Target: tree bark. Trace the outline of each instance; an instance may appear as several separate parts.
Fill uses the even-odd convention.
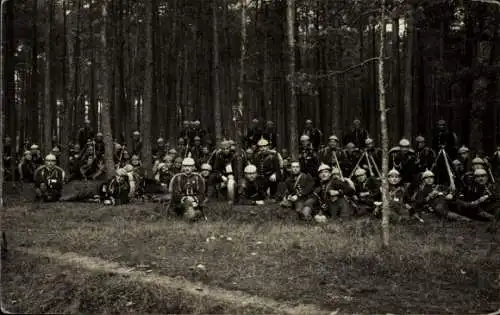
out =
[[[32,32],[31,45],[32,49],[31,60],[30,96],[28,104],[28,108],[30,112],[30,138],[33,143],[40,143],[39,134],[39,127],[38,102],[39,98],[38,91],[39,93],[38,76],[38,33],[37,29],[38,11],[38,0],[33,0],[32,15]]]
[[[48,20],[45,43],[45,66],[44,99],[43,124],[44,128],[43,135],[43,143],[42,150],[47,154],[51,151],[52,147],[52,88],[51,90],[52,83],[52,79],[51,75],[52,71],[52,51],[53,47],[52,34],[52,27],[54,16],[54,0],[49,0],[48,5]]]
[[[153,174],[150,174],[152,167],[151,144],[151,126],[152,114],[154,70],[153,59],[153,37],[154,31],[153,26],[154,10],[156,10],[156,1],[152,0],[151,2],[147,3],[146,8],[146,58],[145,71],[144,94],[144,102],[141,128],[143,139],[143,145],[141,155],[143,164],[146,174],[146,178],[150,178]]]
[[[287,0],[287,11],[288,55],[288,82],[290,97],[288,109],[289,118],[288,121],[289,148],[292,158],[294,159],[298,158],[298,142],[297,119],[297,100],[295,86],[294,82],[295,72],[295,4],[295,0]]]
[[[71,121],[72,113],[71,108],[73,104],[69,102],[72,94],[72,83],[71,72],[68,76],[68,65],[71,65],[71,62],[74,62],[71,57],[71,51],[67,42],[71,43],[67,38],[71,39],[71,23],[68,31],[66,8],[66,1],[64,1],[62,13],[63,15],[64,40],[63,51],[64,55],[63,60],[63,69],[62,73],[63,77],[63,92],[62,117],[63,115],[62,124],[61,140],[60,142],[62,146],[61,159],[61,167],[66,170],[68,170],[69,154],[69,149],[68,145],[70,138]],[[75,14],[79,14],[78,10]]]
[[[381,13],[379,23],[380,38],[379,49],[378,72],[379,105],[381,133],[382,137],[382,179],[381,177],[382,185],[382,221],[381,225],[382,229],[382,238],[384,247],[389,247],[389,218],[390,214],[389,201],[389,185],[388,181],[389,161],[389,142],[387,121],[386,108],[386,92],[384,74],[384,68],[385,32],[385,12],[386,8],[385,4],[385,0],[382,0],[381,7]]]
[[[238,97],[238,104],[237,108],[233,108],[233,121],[236,129],[234,134],[237,136],[237,141],[239,145],[242,133],[240,124],[242,123],[243,113],[244,109],[245,94],[246,74],[246,65],[247,41],[247,0],[241,0],[241,10],[240,14],[241,29],[240,55],[239,66],[240,70],[239,74]]]
[[[108,10],[109,0],[103,0],[102,2],[100,39],[102,52],[101,53],[101,78],[100,82],[101,88],[101,98],[102,102],[101,113],[101,127],[105,146],[104,159],[106,170],[106,177],[109,179],[113,177],[115,173],[115,168],[113,156],[113,152],[114,150],[110,116],[110,79],[109,81],[110,73],[107,55],[108,51],[107,36]]]
[[[412,103],[413,75],[413,60],[414,38],[414,10],[413,6],[410,6],[407,15],[407,40],[405,62],[405,71],[404,104],[404,130],[403,134],[407,139],[411,139],[412,131]]]
[[[217,0],[212,0],[212,22],[213,48],[212,46],[213,54],[213,94],[214,108],[213,106],[214,117],[215,135],[217,142],[221,140],[222,136],[222,124],[221,111],[220,90],[219,57],[219,48],[218,33],[217,6]]]
[[[393,120],[392,118],[393,128],[392,132],[393,134],[392,141],[397,141],[401,135],[401,117],[400,113],[401,89],[400,82],[401,78],[400,71],[400,55],[399,48],[400,44],[399,31],[399,14],[397,14],[396,9],[392,20],[392,72],[392,105],[391,107]]]

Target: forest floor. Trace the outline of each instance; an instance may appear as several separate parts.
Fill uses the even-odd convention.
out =
[[[237,206],[232,209],[225,203],[212,204],[207,211],[208,221],[188,223],[169,215],[164,215],[157,204],[141,203],[124,206],[108,207],[90,203],[68,203],[36,204],[14,195],[6,195],[7,207],[2,215],[1,229],[7,233],[8,256],[2,263],[2,308],[10,312],[51,313],[225,313],[239,314],[274,313],[303,314],[387,313],[466,314],[491,312],[500,308],[500,256],[499,235],[487,231],[488,224],[483,222],[459,223],[433,221],[391,226],[391,249],[381,250],[379,221],[364,219],[330,222],[322,226],[299,222],[294,213],[275,204],[262,207]],[[25,196],[30,195],[29,188],[24,187]]]

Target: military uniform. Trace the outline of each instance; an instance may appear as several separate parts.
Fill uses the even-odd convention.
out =
[[[493,216],[499,217],[500,213],[500,193],[496,185],[486,181],[483,183],[479,183],[476,179],[472,184],[465,186],[458,196],[457,204],[461,214],[478,219],[484,219],[489,220],[493,219]],[[488,173],[484,170],[476,170],[474,174],[475,178],[479,177],[488,177]]]
[[[379,180],[373,177],[367,177],[365,169],[358,169],[355,173],[356,177],[354,181],[355,189],[355,195],[354,199],[356,207],[355,208],[357,215],[362,215],[366,213],[372,213],[375,209],[375,202],[381,200],[381,184]]]
[[[63,170],[59,167],[55,165],[55,156],[49,154],[46,158],[46,160],[54,163],[52,166],[44,165],[36,169],[34,174],[35,188],[37,198],[46,201],[57,201],[61,197],[64,179],[65,179],[65,174]]]
[[[285,181],[285,196],[283,205],[293,205],[296,211],[300,212],[307,204],[307,200],[310,198],[315,186],[315,181],[313,177],[309,174],[301,172],[300,174],[294,175],[289,176]]]
[[[309,144],[305,146],[301,146],[299,149],[299,160],[301,167],[301,169],[305,171],[304,172],[314,176],[319,165],[319,160],[317,156],[313,147],[312,143],[309,143]]]
[[[100,186],[99,193],[101,202],[111,205],[121,205],[126,204],[130,202],[130,195],[131,187],[129,177],[126,171],[122,169],[119,169],[116,176]]]
[[[255,157],[255,161],[257,168],[258,177],[259,185],[261,185],[266,192],[269,187],[270,191],[270,197],[275,199],[278,188],[278,183],[281,177],[280,161],[276,153],[272,151],[258,151]],[[274,176],[274,180],[272,180],[271,176]]]
[[[173,207],[178,214],[182,215],[187,219],[193,220],[200,214],[199,210],[202,202],[205,200],[205,182],[202,176],[197,173],[187,172],[183,172],[173,176],[169,186],[169,192],[171,193],[172,203]],[[185,158],[182,163],[182,167],[194,169],[195,163],[192,158]]]

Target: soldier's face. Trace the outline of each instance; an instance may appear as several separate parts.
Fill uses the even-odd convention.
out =
[[[374,147],[374,143],[372,142],[368,142],[370,143],[366,144],[366,148],[369,149],[375,148]]]
[[[427,185],[433,185],[435,181],[434,177],[428,177],[424,179],[424,183]]]
[[[488,183],[488,176],[486,175],[476,175],[475,178],[475,180],[478,184],[483,185]]]
[[[204,154],[208,154],[209,152],[209,151],[208,147],[203,147],[202,150],[203,155]]]
[[[165,145],[164,141],[158,141],[157,143],[158,147],[164,147]]]
[[[340,179],[340,173],[334,172],[336,173],[331,173],[331,178],[336,179]]]
[[[425,142],[421,141],[419,142],[417,142],[417,148],[421,149],[425,147]]]
[[[309,144],[309,140],[301,140],[302,146],[307,146]]]
[[[178,140],[178,146],[184,146],[185,142],[184,144],[184,139],[180,140]]]
[[[298,163],[292,163],[290,169],[291,167],[291,173],[295,175],[298,175],[299,174],[301,169],[300,168],[300,164]]]
[[[352,146],[347,146],[347,151],[348,153],[352,153],[354,151],[354,147]]]
[[[250,181],[252,182],[256,180],[257,176],[257,173],[245,173],[245,177]]]
[[[97,136],[96,137],[96,141],[102,141],[103,140],[103,136],[99,135]]]
[[[135,134],[133,134],[133,139],[135,140],[139,140],[139,135]]]
[[[464,158],[464,160],[468,158],[469,156],[469,152],[462,152],[460,155],[463,160]]]
[[[24,155],[25,159],[28,160],[32,160],[32,155],[30,152],[28,155],[28,153]]]
[[[331,175],[330,171],[328,170],[323,170],[319,173],[319,177],[321,181],[326,181],[330,179]]]
[[[118,175],[116,178],[118,183],[123,183],[125,181],[125,177],[123,176]]]
[[[400,180],[400,176],[396,175],[391,175],[388,177],[388,181],[391,185],[395,185],[399,184]]]
[[[134,166],[138,166],[140,163],[139,159],[135,158],[131,159],[131,164]]]
[[[176,161],[175,163],[174,161],[174,166],[177,168],[181,168],[182,166],[182,161]]]
[[[228,147],[224,147],[222,150],[223,154],[225,155],[229,155],[231,152],[231,148],[230,146]]]
[[[265,152],[267,152],[269,150],[269,146],[261,146],[260,149],[260,151]]]
[[[172,167],[172,163],[173,164],[171,160],[168,160],[164,162],[164,168],[167,170]]]
[[[409,147],[405,146],[402,146],[400,147],[401,153],[405,154],[409,152]]]
[[[52,168],[56,165],[56,161],[52,160],[47,160],[46,162],[45,160],[45,164],[48,168]]]
[[[201,140],[197,139],[196,139],[193,141],[194,145],[199,146],[201,145]]]
[[[189,174],[193,172],[195,167],[193,166],[183,166],[184,172],[188,173]]]

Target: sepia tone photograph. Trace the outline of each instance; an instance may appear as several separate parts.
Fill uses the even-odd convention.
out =
[[[1,0],[0,121],[0,312],[7,314],[451,314],[500,315],[500,0]]]

